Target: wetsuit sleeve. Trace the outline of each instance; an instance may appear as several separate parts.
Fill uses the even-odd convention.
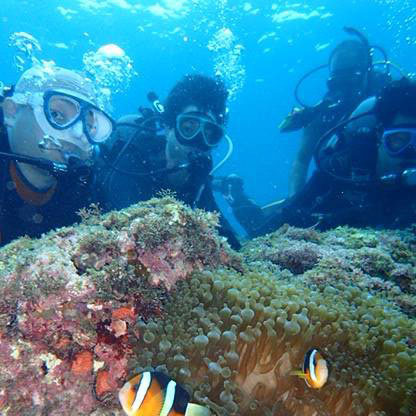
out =
[[[315,214],[318,214],[315,210],[320,204],[323,196],[330,191],[331,183],[331,179],[325,174],[316,170],[303,189],[280,205],[276,212],[265,221],[264,225],[257,230],[258,236],[276,231],[281,226],[286,223],[293,226],[302,227],[309,227],[315,225],[319,220]]]
[[[206,209],[204,210],[209,211],[215,211],[220,213],[220,223],[219,234],[227,238],[228,242],[233,249],[237,250],[241,248],[241,245],[234,232],[231,226],[219,209],[214,197],[211,186],[207,183],[202,193],[198,204],[198,208]]]
[[[260,226],[265,222],[265,216],[261,207],[248,198],[244,193],[240,198],[236,199],[230,204],[232,208],[234,216],[241,225],[245,230],[250,238],[257,236],[257,231]]]

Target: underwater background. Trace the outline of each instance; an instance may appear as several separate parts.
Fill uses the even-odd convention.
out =
[[[218,236],[216,215],[189,208],[168,195],[101,216],[94,207],[80,211],[81,224],[52,231],[39,239],[20,238],[0,249],[0,416],[57,415],[122,416],[118,395],[120,387],[135,374],[149,368],[164,372],[191,391],[193,401],[206,405],[219,416],[416,416],[416,226],[399,231],[339,227],[326,232],[283,226],[274,233],[247,242],[239,253],[232,251]],[[84,71],[98,83],[103,100],[110,98],[114,119],[148,105],[146,94],[154,90],[163,100],[174,84],[188,72],[222,76],[230,89],[228,133],[234,142],[234,152],[217,175],[239,174],[244,180],[247,194],[262,205],[287,196],[289,171],[302,133],[280,134],[277,126],[296,103],[293,93],[298,80],[311,69],[325,63],[336,44],[350,37],[343,29],[347,25],[363,32],[372,44],[382,46],[395,66],[416,75],[416,0],[320,0],[300,1],[174,0],[1,0],[0,21],[0,82],[13,85],[25,69],[38,62]],[[311,389],[297,374],[309,349],[318,347],[329,364],[328,382],[323,389]],[[299,93],[305,102],[313,105],[324,93],[327,73],[324,69],[307,80]],[[227,150],[224,143],[214,156],[220,161]],[[227,204],[217,195],[224,212],[230,216]],[[376,51],[375,62],[383,57]]]
[[[230,159],[216,174],[223,175],[235,173],[244,178],[247,192],[257,202],[264,204],[286,196],[289,170],[298,145],[300,133],[280,134],[278,124],[296,103],[293,94],[296,83],[307,71],[327,61],[330,52],[337,43],[350,37],[343,30],[343,26],[352,26],[362,31],[371,43],[384,47],[390,59],[408,73],[416,73],[416,4],[409,0],[369,0],[347,1],[317,0],[302,1],[172,0],[50,0],[43,2],[36,0],[2,0],[0,15],[1,72],[0,80],[7,85],[16,82],[22,71],[30,66],[33,59],[49,61],[71,69],[86,70],[112,92],[112,115],[117,118],[147,104],[146,94],[152,89],[163,99],[169,90],[184,74],[200,72],[210,75],[219,74],[224,78],[230,90],[228,133],[234,142],[234,151]],[[324,92],[327,73],[325,69],[303,83],[300,93],[306,103],[314,104]],[[109,61],[119,71],[103,73],[110,67],[100,67],[96,51],[105,44],[115,44],[126,52],[120,63]],[[221,159],[226,151],[225,145],[218,150],[216,157]],[[227,205],[219,202],[227,214]]]

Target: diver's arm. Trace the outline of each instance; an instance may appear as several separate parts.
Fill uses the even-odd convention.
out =
[[[217,211],[220,215],[219,220],[220,226],[219,230],[219,234],[227,238],[228,242],[233,249],[237,250],[241,248],[241,244],[237,238],[235,233],[231,226],[227,220],[222,214],[215,200],[211,186],[209,183],[207,183],[202,193],[198,203],[198,208],[202,208],[208,211]]]
[[[265,217],[263,209],[247,196],[244,190],[244,186],[243,179],[237,175],[232,174],[225,177],[215,177],[212,182],[214,191],[220,192],[232,208],[234,216],[247,233],[250,238],[257,236],[256,229],[264,223]]]
[[[247,197],[245,200],[241,200],[237,203],[231,205],[233,212],[233,214],[237,220],[241,225],[247,233],[250,238],[253,238],[257,236],[257,230],[262,223],[263,225],[265,218],[262,208],[249,199]]]
[[[325,200],[324,196],[330,191],[332,182],[330,177],[320,171],[315,171],[304,187],[300,191],[277,206],[274,215],[270,216],[265,222],[257,231],[258,236],[273,232],[283,225],[287,224],[298,227],[309,227],[317,225],[319,229],[320,215],[318,211],[321,205],[320,199]]]
[[[300,191],[306,182],[309,166],[312,159],[315,147],[319,138],[319,133],[314,124],[313,122],[312,124],[304,128],[300,146],[293,164],[289,180],[289,197]]]

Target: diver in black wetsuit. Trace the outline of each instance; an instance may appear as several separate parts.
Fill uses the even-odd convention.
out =
[[[78,211],[92,202],[92,166],[94,162],[94,149],[98,143],[102,143],[110,137],[114,122],[98,106],[92,82],[77,72],[54,66],[46,68],[37,65],[24,72],[14,88],[3,91],[0,108],[0,245],[5,244],[18,237],[25,235],[38,237],[54,228],[70,225],[80,219]]]
[[[384,88],[379,97],[373,97],[366,100],[357,108],[349,119],[330,131],[321,138],[315,151],[317,169],[302,190],[281,204],[277,212],[269,218],[257,218],[257,227],[254,234],[258,235],[272,232],[285,223],[301,227],[316,227],[323,230],[341,225],[345,225],[357,227],[402,228],[410,225],[416,221],[416,82],[403,77],[400,81],[394,81]]]
[[[342,41],[331,53],[327,65],[322,65],[308,72],[299,82],[295,90],[295,96],[301,107],[295,107],[292,111],[283,121],[280,126],[280,132],[288,132],[303,129],[302,138],[298,152],[294,161],[289,180],[289,197],[299,191],[305,184],[310,163],[313,157],[313,151],[320,137],[331,128],[344,119],[348,118],[352,111],[366,98],[376,94],[391,80],[389,72],[382,72],[376,69],[373,62],[373,47],[360,32],[352,28],[345,28],[346,32],[358,38]],[[306,78],[317,71],[326,68],[330,71],[327,81],[327,91],[321,101],[313,106],[308,106],[300,99],[298,91],[299,87]],[[389,61],[383,49],[379,48],[383,54],[385,62]]]
[[[225,136],[231,145],[230,139],[224,133],[227,91],[221,82],[201,75],[189,75],[176,84],[169,94],[164,107],[154,94],[149,97],[153,105],[153,111],[149,109],[142,109],[142,115],[132,115],[121,118],[117,124],[117,128],[109,145],[103,146],[102,153],[102,165],[99,171],[98,178],[102,204],[105,209],[120,209],[141,201],[157,196],[163,190],[174,191],[176,197],[192,207],[202,208],[208,211],[219,211],[212,192],[211,184],[212,174],[214,169],[211,152]],[[240,248],[239,243],[227,221],[221,215],[220,220],[220,234],[228,238],[231,247]]]

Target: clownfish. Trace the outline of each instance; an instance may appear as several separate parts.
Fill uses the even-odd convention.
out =
[[[169,377],[163,373],[155,371],[145,371],[126,382],[119,392],[119,400],[125,413],[129,416],[210,416],[211,412],[207,408],[197,404],[189,403],[190,396],[186,390]]]
[[[294,371],[290,374],[296,375],[304,379],[308,386],[315,389],[319,389],[325,385],[328,379],[328,369],[327,362],[318,350],[314,348],[310,348],[306,353],[304,357],[304,361],[302,370]]]

